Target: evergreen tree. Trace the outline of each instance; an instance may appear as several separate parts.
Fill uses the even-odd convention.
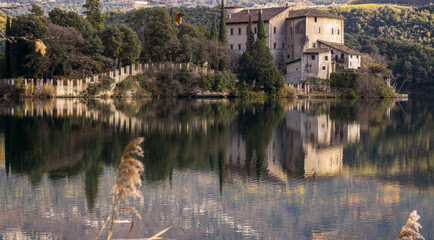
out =
[[[224,0],[221,0],[221,9],[220,22],[219,37],[219,41],[226,46],[228,43],[227,38],[226,19],[224,5]],[[227,59],[225,58],[223,59],[221,59],[218,64],[218,70],[223,71],[225,70],[227,63]]]
[[[263,40],[265,42],[267,38],[267,34],[265,30],[264,24],[262,16],[262,8],[259,12],[258,19],[258,35],[257,39],[259,40]]]
[[[104,27],[105,19],[103,15],[100,10],[100,4],[99,0],[86,0],[86,3],[82,6],[87,9],[84,12],[85,16],[86,14],[86,19],[93,25],[95,29],[100,30]]]
[[[164,61],[164,56],[166,56],[167,50],[167,45],[170,41],[176,37],[173,24],[167,10],[163,8],[151,8],[145,19],[146,25],[144,31],[144,50],[145,60],[156,62],[160,62]]]
[[[212,24],[211,33],[211,40],[217,40],[217,31],[216,20],[214,19]]]
[[[226,19],[224,5],[224,0],[221,0],[221,9],[220,22],[219,37],[219,41],[225,44],[227,44],[228,43],[227,36]]]
[[[170,14],[172,25],[175,21],[174,17],[175,13],[173,11],[173,7],[171,7],[170,10]]]
[[[246,47],[247,51],[250,51],[252,48],[254,44],[255,40],[254,38],[254,34],[252,30],[252,25],[253,25],[252,21],[252,17],[253,16],[249,15],[249,22],[246,31],[247,39],[246,43]]]
[[[5,41],[5,76],[3,77],[10,78],[11,76],[11,68],[10,43],[9,41]],[[11,34],[11,29],[10,18],[8,15],[6,23],[6,28],[5,32],[6,36],[10,36]]]

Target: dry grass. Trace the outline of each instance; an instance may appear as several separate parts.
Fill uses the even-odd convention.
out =
[[[418,216],[416,209],[412,212],[411,212],[405,224],[402,228],[399,234],[397,239],[400,240],[405,240],[420,239],[424,239],[424,238],[419,232],[419,228],[422,228],[421,224],[417,222],[420,218],[419,214]]]
[[[128,197],[141,198],[143,197],[141,192],[135,187],[143,185],[140,177],[144,170],[144,164],[136,158],[138,156],[143,157],[143,151],[140,145],[144,140],[142,136],[129,142],[125,148],[121,157],[121,161],[118,170],[118,176],[112,190],[113,198],[113,209],[101,228],[94,240],[98,239],[103,230],[111,218],[111,224],[108,236],[108,239],[111,240],[113,235],[115,223],[127,223],[131,224],[130,230],[127,237],[128,238],[134,226],[133,220],[115,220],[116,212],[127,213],[133,213],[137,218],[141,219],[140,215],[135,208],[128,206],[120,207],[122,198],[127,204],[128,200]],[[177,228],[181,230],[185,233],[183,229],[177,226],[172,226],[163,230],[149,238],[139,238],[142,239],[163,239],[160,236],[170,229]]]

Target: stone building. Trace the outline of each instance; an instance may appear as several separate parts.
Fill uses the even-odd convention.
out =
[[[341,17],[328,12],[319,10],[315,8],[311,8],[300,10],[292,10],[287,7],[281,7],[277,8],[251,9],[240,9],[227,15],[228,40],[230,48],[229,57],[230,55],[229,66],[236,68],[239,58],[246,49],[246,43],[247,39],[246,30],[250,14],[252,16],[253,24],[253,29],[256,40],[257,34],[257,23],[259,11],[262,11],[264,23],[267,34],[267,44],[273,54],[275,66],[286,71],[285,77],[286,83],[301,83],[310,78],[329,78],[331,72],[342,71],[356,71],[361,65],[361,54],[358,52],[349,48],[344,45],[344,19]]]

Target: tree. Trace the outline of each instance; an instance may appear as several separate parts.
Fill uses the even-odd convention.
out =
[[[265,30],[264,24],[262,16],[262,10],[260,10],[258,16],[258,35],[257,39],[265,42],[267,38],[267,34]]]
[[[42,8],[39,6],[35,4],[32,4],[32,8],[29,10],[31,13],[32,14],[39,17],[43,17],[44,16],[44,12]]]
[[[224,0],[221,0],[221,7],[220,22],[219,37],[219,41],[225,45],[229,44],[228,43],[227,38],[226,19],[224,5]],[[226,67],[227,63],[227,59],[226,58],[220,60],[218,66],[218,70],[223,71]]]
[[[65,27],[72,27],[80,31],[83,36],[83,37],[88,38],[94,34],[95,30],[93,26],[89,21],[88,18],[85,18],[77,13],[73,11],[65,11],[58,8],[54,8],[53,10],[49,12],[49,18],[51,22],[51,23]]]
[[[83,13],[87,16],[87,20],[93,25],[95,29],[100,30],[104,27],[105,19],[103,15],[100,10],[100,4],[99,0],[86,0],[86,3],[82,6],[87,9]]]
[[[252,25],[253,25],[252,21],[252,17],[253,16],[249,15],[249,21],[248,25],[246,29],[247,40],[246,43],[246,48],[249,52],[251,50],[253,46],[255,41],[254,36],[254,34],[252,30]]]
[[[167,47],[166,43],[170,42],[171,40],[175,38],[175,33],[172,21],[166,9],[162,8],[152,8],[149,12],[145,18],[144,41],[144,50],[145,60],[156,62],[162,62],[166,56]]]
[[[5,43],[5,73],[4,77],[9,78],[11,77],[11,48],[10,43],[11,42],[7,41]],[[5,29],[6,36],[11,36],[11,27],[10,18],[8,15],[6,23],[6,31]]]
[[[16,39],[16,43],[11,45],[11,58],[12,64],[10,65],[15,67],[14,72],[17,76],[33,77],[37,77],[42,75],[41,65],[44,57],[39,53],[35,53],[35,43],[32,41],[21,39]],[[11,36],[27,37],[31,36],[34,39],[43,39],[48,32],[47,23],[44,18],[33,14],[25,14],[17,17],[11,24]]]
[[[139,58],[141,51],[141,43],[136,34],[132,29],[123,24],[115,24],[104,28],[100,35],[101,40],[105,43],[105,47],[104,54],[108,57],[113,58],[113,65],[116,69],[116,66],[121,66],[121,64],[130,64],[134,62]]]
[[[226,22],[225,9],[224,4],[224,0],[221,0],[221,9],[220,22],[219,37],[219,41],[225,44],[227,44],[228,43],[227,36]]]
[[[255,87],[258,91],[262,86],[266,92],[270,95],[275,95],[283,85],[284,81],[282,73],[274,67],[273,57],[266,43],[266,35],[261,12],[259,12],[258,23],[258,38],[251,48],[244,52],[239,61],[238,73],[238,77],[241,81],[252,85],[255,81]]]
[[[210,35],[211,40],[217,40],[218,37],[217,32],[217,28],[215,19],[214,19],[212,24],[211,33],[211,37]]]

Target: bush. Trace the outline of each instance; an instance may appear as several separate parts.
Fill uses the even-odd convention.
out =
[[[284,87],[279,90],[278,96],[282,98],[289,98],[293,99],[296,98],[297,94],[296,89],[293,88],[285,84]]]
[[[339,89],[349,88],[353,88],[355,87],[356,79],[359,74],[355,73],[339,73],[333,72],[335,73],[331,73],[330,78],[330,83],[331,87]]]
[[[214,84],[214,76],[213,78],[212,74],[208,73],[205,77],[203,77],[202,87],[204,90],[211,91]]]

